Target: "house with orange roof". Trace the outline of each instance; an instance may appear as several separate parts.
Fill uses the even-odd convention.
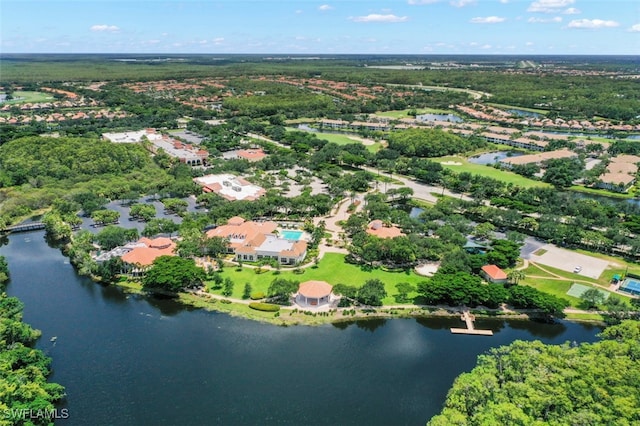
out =
[[[216,175],[210,175],[194,178],[194,182],[201,186],[204,193],[213,192],[225,198],[230,201],[241,200],[247,200],[252,201],[266,194],[266,191],[261,187],[253,184],[240,177],[229,174],[220,174]]]
[[[282,265],[294,265],[304,260],[307,252],[307,242],[303,240],[291,240],[283,238],[276,234],[277,223],[270,221],[258,222],[248,221],[236,216],[228,220],[226,224],[210,230],[206,234],[208,238],[218,237],[227,239],[229,253],[233,253],[236,260],[241,261],[258,261],[262,259],[276,259]]]
[[[382,220],[372,220],[368,225],[366,231],[370,235],[375,236],[379,238],[393,238],[406,235],[401,231],[401,229],[394,225],[389,226],[385,226]]]
[[[620,155],[610,159],[610,162],[605,171],[606,172],[599,177],[598,187],[617,192],[627,192],[630,187],[636,182],[636,178],[639,170],[640,160],[640,156],[628,155]]]
[[[158,237],[154,239],[143,237],[136,243],[134,248],[121,256],[124,266],[122,272],[134,276],[142,276],[152,265],[155,259],[161,256],[175,256],[175,251],[176,245],[174,241],[169,238],[163,237]]]
[[[490,265],[486,265],[481,268],[480,274],[488,281],[492,283],[506,283],[508,280],[507,274],[503,270],[497,266],[492,264]]]
[[[267,155],[262,148],[250,148],[248,149],[241,149],[224,152],[222,155],[224,159],[242,159],[246,160],[250,162],[256,162],[261,160],[267,156]]]

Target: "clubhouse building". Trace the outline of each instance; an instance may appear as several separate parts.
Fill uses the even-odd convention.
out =
[[[271,221],[257,222],[249,221],[237,216],[228,220],[227,224],[210,230],[206,234],[209,238],[218,237],[228,239],[229,243],[228,248],[229,253],[233,253],[236,260],[254,262],[263,259],[276,259],[281,265],[295,265],[303,261],[307,252],[307,242],[302,240],[293,240],[280,237],[276,232],[278,224]]]

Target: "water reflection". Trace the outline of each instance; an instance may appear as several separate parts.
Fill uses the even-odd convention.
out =
[[[8,246],[0,248],[0,254],[8,257],[12,279],[8,289],[10,295],[19,297],[25,303],[25,320],[44,333],[37,345],[52,357],[54,373],[51,379],[66,386],[68,398],[64,405],[73,415],[64,425],[111,424],[324,424],[356,425],[423,424],[442,407],[447,392],[456,376],[472,369],[479,354],[517,339],[530,340],[538,335],[555,337],[543,341],[551,343],[594,341],[597,329],[567,322],[563,326],[487,319],[478,320],[477,324],[501,331],[490,337],[452,335],[448,328],[461,325],[458,318],[384,319],[361,320],[316,327],[278,327],[184,306],[172,299],[126,294],[115,287],[99,286],[77,275],[58,250],[48,247],[41,234],[11,235]],[[55,347],[50,341],[51,336],[58,336]]]
[[[383,326],[387,323],[387,320],[383,318],[371,318],[373,319],[360,320],[354,321],[357,328],[371,332],[373,332],[377,329]]]

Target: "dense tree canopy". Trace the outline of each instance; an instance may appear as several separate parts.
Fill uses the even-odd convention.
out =
[[[155,259],[153,265],[146,273],[142,282],[144,287],[148,289],[158,289],[173,292],[178,292],[188,288],[196,288],[202,285],[204,277],[204,270],[196,265],[194,259],[186,259],[181,257],[169,256],[162,256]]]
[[[9,177],[9,185],[19,185],[25,183],[31,178],[44,179],[74,179],[106,173],[117,175],[141,169],[151,161],[149,156],[142,146],[131,144],[116,144],[95,139],[79,138],[60,138],[31,137],[11,141],[3,145],[0,151],[0,173]]]
[[[388,137],[388,146],[389,148],[409,157],[438,157],[470,151],[474,147],[469,140],[453,134],[437,129],[408,129],[390,133]]]
[[[8,277],[8,266],[4,257],[0,256],[0,390],[0,411],[4,412],[3,424],[28,424],[20,419],[8,419],[9,410],[32,409],[50,410],[54,408],[54,403],[65,397],[64,388],[58,384],[46,382],[50,372],[51,360],[40,350],[32,348],[41,333],[22,321],[23,304],[16,297],[9,297],[4,293],[5,283]],[[50,423],[44,418],[31,420],[30,424],[45,425]]]
[[[560,345],[546,345],[538,341],[531,342],[517,341],[508,346],[493,349],[478,358],[478,365],[469,373],[465,373],[458,377],[448,395],[443,411],[428,422],[430,426],[451,425],[531,425],[535,424],[560,425],[577,425],[634,424],[640,422],[640,389],[637,385],[640,379],[640,322],[626,321],[619,325],[608,328],[601,335],[602,341],[592,344],[584,343],[578,346],[567,343]]]

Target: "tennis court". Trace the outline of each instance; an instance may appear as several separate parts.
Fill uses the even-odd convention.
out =
[[[573,297],[580,298],[584,292],[593,288],[589,286],[573,283],[569,290],[568,290],[566,294]],[[604,290],[597,289],[603,296],[605,300],[609,297],[610,293]]]
[[[630,294],[636,295],[640,295],[640,280],[635,278],[626,278],[622,284],[619,289]]]

